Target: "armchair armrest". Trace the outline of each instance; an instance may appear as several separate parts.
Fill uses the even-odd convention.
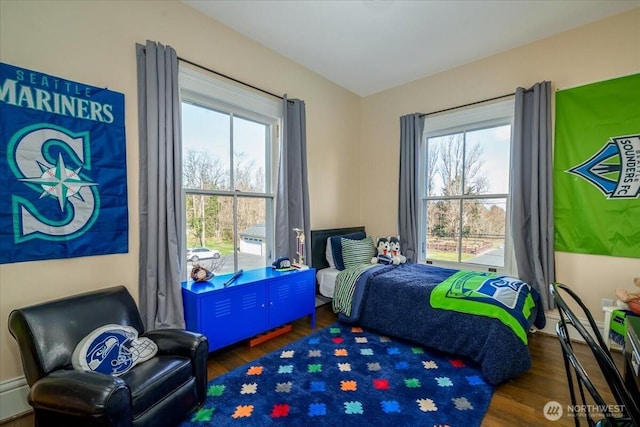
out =
[[[201,350],[204,345],[204,352],[208,354],[208,341],[205,335],[185,330],[179,329],[157,329],[159,330],[147,331],[143,336],[151,339],[158,347],[158,354],[166,354],[177,355],[193,359],[196,354]]]
[[[192,366],[193,375],[196,381],[196,386],[200,404],[206,399],[207,372],[208,346],[208,340],[206,336],[202,334],[181,329],[157,329],[159,330],[147,331],[143,336],[153,340],[158,347],[158,354],[165,354],[176,355],[190,358]]]
[[[125,382],[117,377],[89,371],[67,370],[57,370],[37,381],[32,385],[28,397],[29,402],[35,409],[39,409],[97,419],[103,418],[108,421],[110,425],[118,426],[131,425],[132,420],[130,391]]]

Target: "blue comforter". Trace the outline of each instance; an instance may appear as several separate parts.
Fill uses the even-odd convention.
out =
[[[497,385],[530,369],[531,357],[528,348],[518,336],[498,319],[433,308],[429,305],[432,288],[459,270],[441,268],[422,264],[407,263],[396,266],[380,266],[365,271],[356,284],[350,316],[340,314],[339,319],[344,322],[357,324],[384,334],[409,340],[434,349],[469,358],[479,364],[486,379],[491,385]],[[544,327],[545,320],[537,292],[532,290],[537,309],[533,311],[530,322],[540,328]]]

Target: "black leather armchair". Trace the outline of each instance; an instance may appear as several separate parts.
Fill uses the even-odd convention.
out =
[[[208,344],[207,338],[200,334],[178,329],[165,329],[146,332],[135,302],[125,287],[117,286],[57,300],[12,311],[9,317],[9,330],[19,344],[24,372],[30,388],[28,401],[35,411],[36,426],[175,426],[185,419],[192,410],[203,402],[206,396]],[[137,329],[140,337],[151,338],[158,347],[158,352],[152,359],[137,365],[121,376],[113,376],[90,371],[74,370],[71,360],[75,347],[88,333],[105,324],[129,325]]]

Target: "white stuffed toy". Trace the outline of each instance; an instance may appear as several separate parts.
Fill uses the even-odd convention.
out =
[[[389,245],[391,253],[392,261],[393,264],[396,265],[406,262],[406,257],[401,254],[400,249],[400,239],[399,241],[400,236],[395,237],[389,237]]]

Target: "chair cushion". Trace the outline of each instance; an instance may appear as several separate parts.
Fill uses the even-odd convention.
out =
[[[165,355],[160,355],[134,367],[126,373],[120,376],[127,384],[131,391],[134,418],[148,410],[152,406],[157,404],[170,395],[181,386],[192,378],[192,367],[189,358]]]
[[[72,355],[72,364],[74,369],[94,371],[111,375],[121,375],[128,371],[136,365],[152,358],[158,351],[157,345],[148,338],[139,338],[137,329],[129,326],[114,324],[108,324],[95,329],[79,342]]]

